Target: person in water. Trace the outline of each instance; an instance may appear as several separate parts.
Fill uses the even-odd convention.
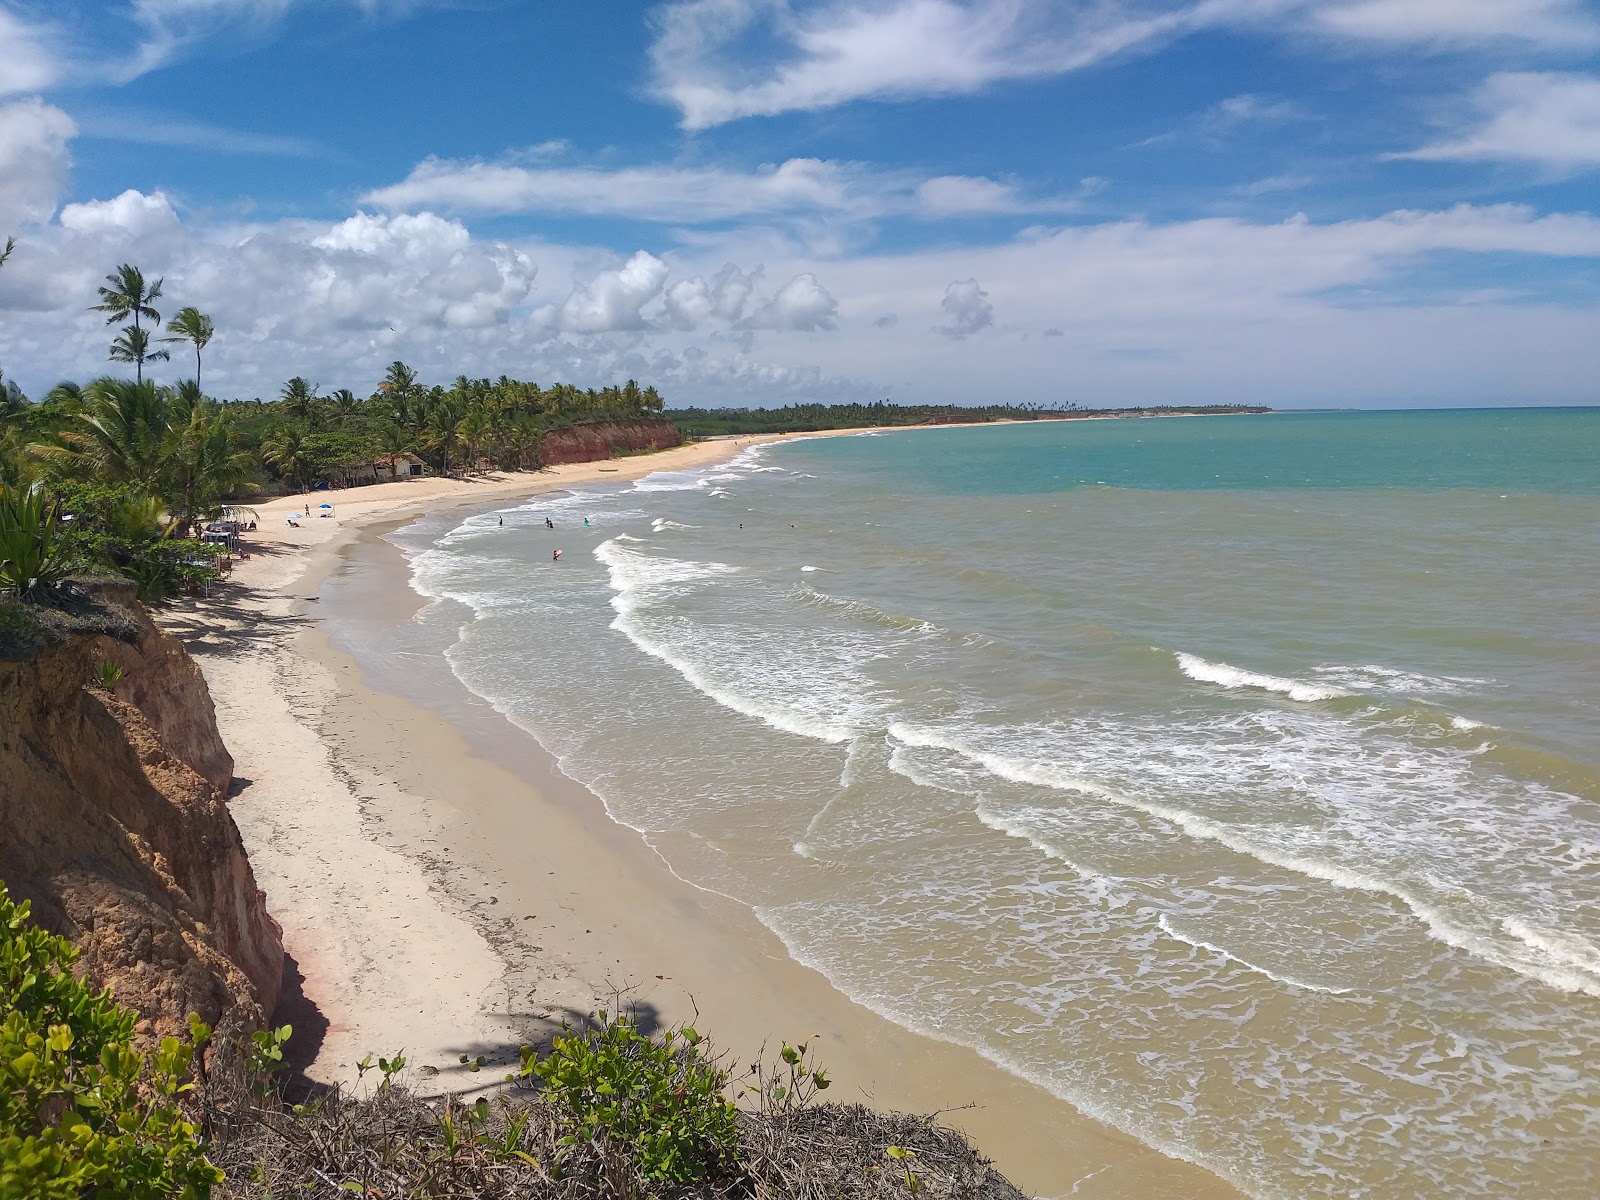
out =
[[[583,521],[583,527],[590,527],[590,521],[586,516]]]
[[[545,517],[545,523],[548,529],[554,529],[553,521],[549,517]]]
[[[563,551],[558,548],[553,551],[553,561],[558,561],[562,556]]]

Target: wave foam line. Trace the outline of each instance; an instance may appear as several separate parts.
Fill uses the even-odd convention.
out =
[[[1248,671],[1225,663],[1216,663],[1182,651],[1175,651],[1174,655],[1183,674],[1197,681],[1215,684],[1226,689],[1252,688],[1278,693],[1298,701],[1313,702],[1348,696],[1353,693],[1330,686]]]
[[[1437,941],[1560,991],[1600,997],[1600,971],[1594,971],[1570,955],[1552,953],[1543,939],[1529,940],[1519,935],[1517,918],[1501,918],[1499,924],[1506,934],[1533,953],[1526,955],[1510,952],[1487,935],[1460,926],[1443,911],[1412,893],[1403,885],[1336,864],[1283,852],[1275,847],[1242,837],[1225,825],[1176,806],[1134,799],[1104,786],[1036,763],[1021,761],[967,746],[929,731],[913,729],[897,723],[890,726],[890,736],[910,746],[947,750],[973,761],[1004,781],[1087,795],[1170,822],[1192,837],[1213,841],[1250,858],[1342,888],[1392,896],[1405,905]],[[1062,855],[1047,850],[1054,857],[1066,862]]]
[[[830,721],[808,721],[789,710],[774,706],[765,706],[720,685],[699,665],[652,636],[636,612],[641,604],[640,594],[652,584],[691,582],[736,573],[739,569],[725,564],[654,558],[621,548],[616,537],[594,547],[593,556],[607,566],[614,595],[610,602],[617,615],[610,627],[624,634],[638,649],[668,665],[698,691],[720,705],[787,733],[833,744],[851,742],[861,731],[844,724]]]
[[[1250,971],[1267,977],[1279,983],[1309,991],[1336,996],[1353,994],[1356,989],[1342,988],[1310,983],[1277,973],[1243,958],[1219,945],[1182,932],[1171,925],[1168,913],[1162,913],[1158,916],[1157,925],[1168,936],[1198,949],[1213,953]]]

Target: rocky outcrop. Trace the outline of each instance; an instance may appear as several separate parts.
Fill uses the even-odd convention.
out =
[[[680,444],[683,436],[676,425],[662,418],[644,418],[631,420],[589,422],[546,432],[541,438],[538,451],[540,462],[545,466],[602,460],[626,453],[666,449]]]
[[[112,616],[101,633],[78,629],[15,660],[0,660],[0,876],[15,898],[32,900],[34,918],[79,945],[81,970],[141,1015],[141,1034],[183,1034],[190,1011],[219,1028],[254,1028],[269,1019],[281,988],[284,963],[280,929],[268,914],[225,800],[233,763],[218,734],[210,695],[199,668],[175,639],[157,630],[127,588],[101,586],[99,602]],[[108,690],[97,683],[102,663],[120,666],[123,677]]]

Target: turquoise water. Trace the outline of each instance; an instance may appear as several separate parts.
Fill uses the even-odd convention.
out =
[[[1257,1197],[1595,1196],[1600,1180],[1600,590],[1600,410],[1521,410],[1070,422],[804,440],[742,454],[733,464],[411,527],[397,536],[430,603],[406,636],[445,649],[454,674],[547,747],[688,879],[740,900],[844,992],[909,1027],[969,1046],[1163,1151],[1201,1163]]]

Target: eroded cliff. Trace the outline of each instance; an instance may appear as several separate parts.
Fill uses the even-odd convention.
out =
[[[281,931],[268,914],[226,803],[233,763],[217,731],[212,703],[201,671],[177,641],[155,628],[128,589],[114,583],[96,586],[89,617],[0,653],[0,875],[16,898],[31,899],[35,918],[81,947],[81,969],[142,1016],[140,1032],[156,1036],[183,1033],[190,1011],[219,1028],[259,1026],[271,1016],[283,978]],[[102,664],[117,663],[122,677],[109,689],[98,685]]]
[[[544,433],[539,444],[539,459],[544,466],[602,460],[626,453],[664,449],[679,445],[682,439],[678,426],[660,417],[630,420],[589,422]]]

